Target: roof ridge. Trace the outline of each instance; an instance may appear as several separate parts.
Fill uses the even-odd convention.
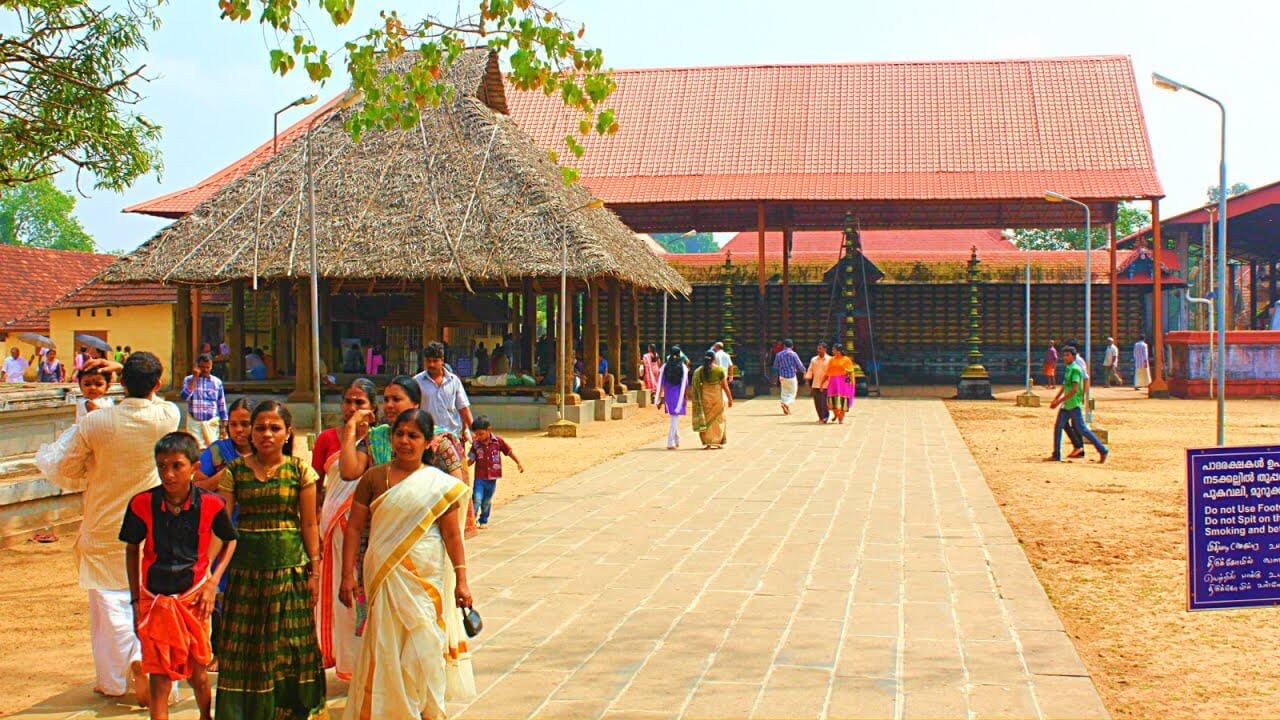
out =
[[[1123,54],[1096,54],[1094,55],[1034,57],[996,58],[983,59],[977,58],[942,60],[859,60],[828,62],[813,61],[807,62],[745,63],[716,65],[680,66],[612,69],[613,74],[642,74],[647,73],[755,69],[782,69],[828,67],[901,66],[964,65],[999,65],[1041,63],[1061,63],[1087,61],[1105,61],[1124,60],[1132,63],[1131,55]]]

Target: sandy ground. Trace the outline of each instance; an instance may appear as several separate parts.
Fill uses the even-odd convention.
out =
[[[950,410],[1115,718],[1280,717],[1276,698],[1280,692],[1280,638],[1275,629],[1275,609],[1186,613],[1185,449],[1215,444],[1215,404],[1211,401],[1149,400],[1129,389],[1099,389],[1095,424],[1112,432],[1111,457],[1104,466],[1092,462],[1044,463],[1051,450],[1053,417],[1045,390],[1040,408],[1016,408],[1008,392],[999,403],[948,402]],[[1229,401],[1227,436],[1231,445],[1275,444],[1280,441],[1280,401]]]
[[[9,714],[93,681],[92,658],[89,645],[87,607],[83,591],[78,586],[72,555],[73,535],[51,544],[28,543],[0,551],[0,661],[0,715]],[[578,439],[547,438],[543,432],[501,432],[526,467],[522,475],[508,459],[504,464],[505,477],[499,483],[491,524],[502,523],[501,506],[521,496],[530,494],[639,446],[666,437],[665,417],[651,407],[622,422],[592,423],[581,426]]]

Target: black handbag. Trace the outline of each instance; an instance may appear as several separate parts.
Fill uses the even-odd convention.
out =
[[[479,634],[483,628],[483,622],[479,613],[472,607],[462,608],[464,630],[469,638],[473,638]]]

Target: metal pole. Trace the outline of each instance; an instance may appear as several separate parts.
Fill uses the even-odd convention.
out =
[[[567,227],[561,232],[562,266],[560,281],[560,308],[558,326],[561,364],[558,368],[559,406],[558,411],[559,421],[565,421],[565,377],[568,371],[567,367],[571,362],[568,352],[569,347],[566,335],[566,318],[568,314],[567,291]]]
[[[1226,145],[1226,114],[1224,105],[1215,99],[1197,92],[1219,106],[1221,114],[1220,145],[1220,156],[1217,251],[1217,287],[1219,291],[1217,295],[1218,349],[1217,384],[1218,393],[1217,402],[1217,442],[1220,447],[1225,445],[1225,429],[1226,363],[1227,321],[1225,304],[1227,291],[1226,282],[1227,252],[1227,188]]]
[[[1092,370],[1091,363],[1092,356],[1091,349],[1091,337],[1092,333],[1091,314],[1092,279],[1091,266],[1092,250],[1091,223],[1091,211],[1086,203],[1078,203],[1084,208],[1086,219],[1086,259],[1085,266],[1086,270],[1085,287],[1085,360],[1086,370],[1091,374]],[[1085,390],[1085,413],[1086,425],[1092,425],[1091,381],[1086,383]]]
[[[1030,248],[1026,252],[1025,285],[1025,306],[1024,310],[1025,320],[1025,342],[1026,346],[1025,371],[1025,394],[1032,394],[1031,370],[1032,354],[1031,331],[1031,261]]]
[[[308,206],[310,244],[310,282],[312,349],[312,364],[314,388],[314,430],[317,436],[322,432],[322,396],[320,364],[318,294],[318,261],[313,168],[312,161],[311,129],[309,125],[306,136],[306,170],[308,193]]]

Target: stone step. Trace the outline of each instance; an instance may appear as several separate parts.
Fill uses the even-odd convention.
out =
[[[59,534],[65,534],[77,528],[82,516],[81,495],[77,492],[66,492],[48,482],[45,478],[32,468],[31,472],[16,475],[0,480],[0,548],[26,541],[37,530],[50,529]]]
[[[35,465],[33,453],[6,457],[0,460],[0,481],[5,481],[38,472]]]

